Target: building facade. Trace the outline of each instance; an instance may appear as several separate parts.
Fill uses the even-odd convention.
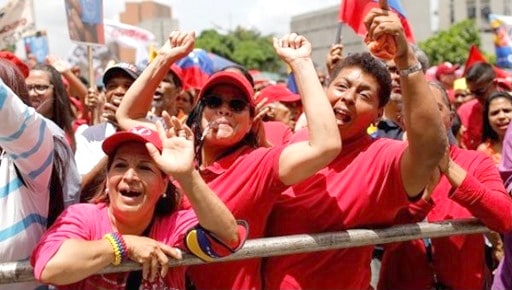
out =
[[[138,2],[127,2],[125,5],[125,9],[120,15],[120,22],[140,27],[154,33],[157,45],[162,45],[166,41],[169,34],[174,30],[178,30],[179,26],[178,20],[173,18],[172,13],[172,9],[170,6],[157,3],[149,0]],[[133,63],[135,59],[135,49],[119,47],[119,57],[121,61],[129,62]]]

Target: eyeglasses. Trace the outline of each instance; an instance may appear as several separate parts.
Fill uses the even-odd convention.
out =
[[[215,109],[221,107],[223,103],[227,103],[222,98],[217,96],[212,95],[210,96],[205,97],[203,101],[205,105],[211,109]],[[239,113],[245,110],[248,106],[248,102],[244,100],[240,99],[233,99],[228,102],[227,102],[230,109],[234,112]]]
[[[490,81],[488,84],[481,88],[474,90],[470,90],[470,93],[474,95],[474,96],[481,97],[484,95],[493,83],[493,81]]]
[[[50,84],[48,85],[39,84],[36,84],[32,85],[26,85],[27,88],[29,92],[33,90],[38,94],[44,94],[46,93],[48,89],[53,87],[54,86]]]

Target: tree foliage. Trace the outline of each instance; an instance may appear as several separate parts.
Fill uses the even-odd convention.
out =
[[[464,64],[467,58],[470,46],[475,43],[479,48],[481,42],[479,32],[474,20],[470,20],[468,19],[451,26],[448,30],[441,31],[424,41],[419,43],[419,47],[427,54],[432,65],[436,65],[444,61],[448,61],[452,63]]]
[[[256,30],[249,30],[238,26],[235,30],[225,34],[221,34],[214,30],[204,30],[196,40],[196,47],[201,48],[233,61],[250,69],[255,69],[263,71],[270,71],[275,72],[283,69],[283,64],[275,53],[272,44],[272,35],[264,36]]]

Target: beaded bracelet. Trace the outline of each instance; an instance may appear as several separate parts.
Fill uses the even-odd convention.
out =
[[[122,236],[117,232],[113,232],[104,235],[104,239],[107,239],[111,245],[114,251],[114,261],[111,263],[116,266],[121,264],[122,261],[126,260],[128,255],[127,251],[127,247],[125,242]]]

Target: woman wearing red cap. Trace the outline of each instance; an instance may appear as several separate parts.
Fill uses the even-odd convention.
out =
[[[274,39],[275,52],[293,69],[311,131],[308,139],[289,146],[261,147],[262,140],[258,140],[256,132],[259,125],[253,121],[255,114],[254,93],[250,82],[239,73],[224,71],[214,73],[200,91],[197,103],[188,118],[187,123],[195,133],[196,161],[201,174],[208,184],[233,213],[235,217],[246,220],[250,226],[249,238],[258,238],[264,235],[267,217],[281,192],[290,185],[305,179],[326,165],[340,152],[341,144],[333,110],[318,79],[311,57],[311,44],[302,36],[292,33],[280,39]],[[145,117],[150,106],[153,93],[170,64],[188,53],[194,46],[195,37],[193,33],[172,32],[168,41],[160,50],[158,55],[128,91],[117,112],[118,123],[125,128],[133,127],[145,121]],[[188,273],[195,286],[201,289],[262,289],[260,270],[261,258],[227,263],[193,266]],[[188,207],[188,201],[183,206]]]
[[[178,248],[186,249],[206,261],[229,254],[243,244],[246,231],[245,223],[237,223],[227,208],[206,185],[193,165],[193,135],[190,129],[181,126],[177,119],[171,120],[167,114],[164,118],[170,130],[158,125],[158,133],[145,127],[136,127],[127,132],[119,132],[104,140],[102,147],[108,158],[108,170],[103,192],[97,196],[94,203],[72,205],[60,216],[56,222],[43,236],[33,252],[31,259],[36,279],[46,283],[58,285],[59,289],[184,289],[184,267],[168,269],[169,256],[180,260],[181,252]],[[115,267],[127,259],[142,264],[142,277],[137,278],[137,272],[126,273],[96,274],[112,263]],[[177,210],[180,196],[169,179],[169,175],[173,177],[187,195],[194,210]]]

